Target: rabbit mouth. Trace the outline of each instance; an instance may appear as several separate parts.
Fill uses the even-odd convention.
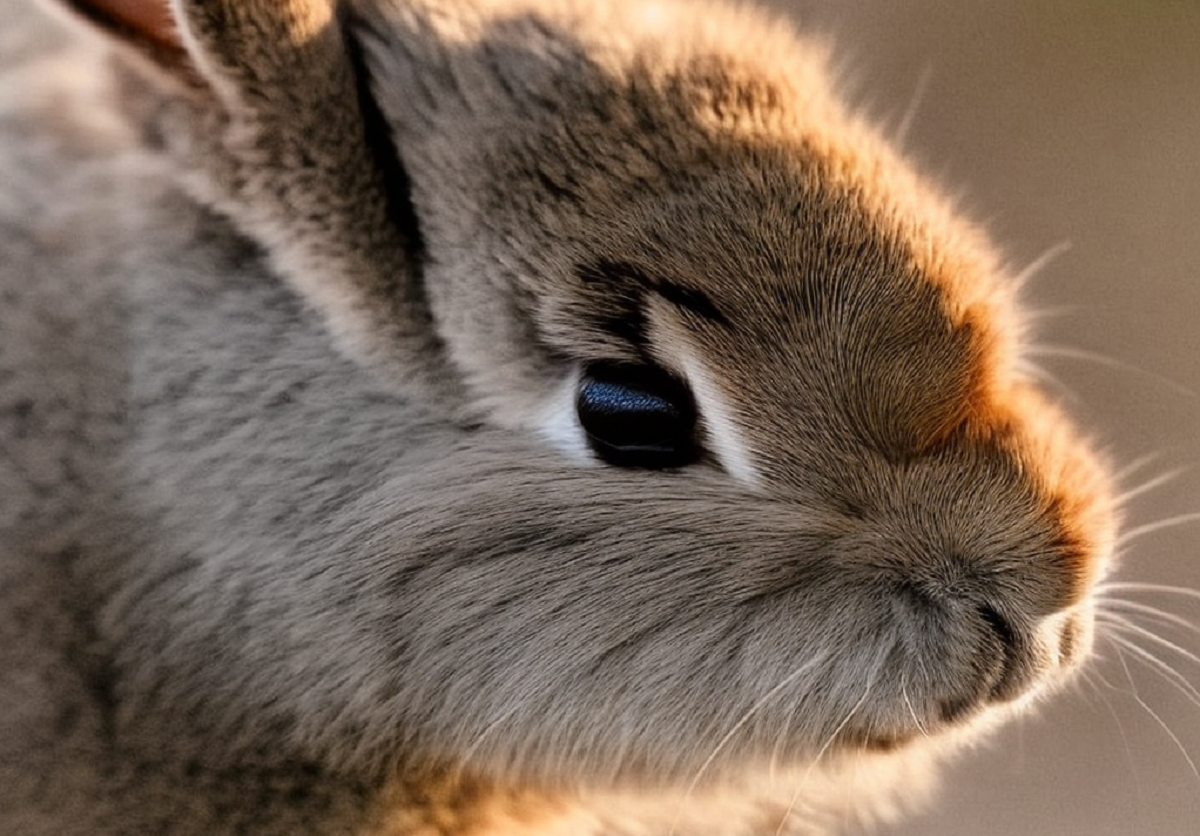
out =
[[[862,725],[848,724],[839,737],[839,745],[846,750],[885,755],[900,751],[923,739],[940,738],[951,732],[972,729],[988,717],[1019,708],[1044,692],[1065,683],[1086,656],[1090,641],[1090,629],[1083,612],[1067,612],[1029,633],[1025,633],[1011,624],[993,608],[983,605],[978,608],[978,619],[988,627],[985,641],[987,661],[980,664],[978,675],[968,684],[950,688],[951,696],[928,695],[922,711],[920,699],[904,690],[897,701],[901,706],[894,709],[898,722],[890,724],[876,720]]]
[[[1068,681],[1088,655],[1091,644],[1091,606],[1087,601],[1029,625],[1004,613],[999,606],[981,602],[952,614],[940,606],[936,615],[926,612],[925,616],[951,631],[946,642],[934,641],[924,647],[929,655],[913,656],[913,646],[897,650],[887,665],[896,675],[890,678],[888,708],[881,713],[866,712],[845,728],[840,740],[850,748],[881,753],[891,752],[917,740],[975,726],[986,717],[1004,715]],[[942,663],[931,663],[931,658],[942,658]]]

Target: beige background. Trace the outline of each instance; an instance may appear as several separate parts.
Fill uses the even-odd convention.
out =
[[[1130,502],[1127,527],[1200,509],[1200,196],[1200,0],[1017,0],[776,0],[775,6],[797,13],[802,25],[832,35],[856,100],[885,123],[898,124],[925,75],[926,83],[906,144],[923,168],[966,194],[966,204],[990,226],[1014,263],[1023,266],[1062,241],[1071,247],[1040,272],[1029,293],[1033,305],[1059,312],[1040,329],[1042,342],[1111,357],[1112,364],[1061,357],[1043,363],[1065,386],[1060,392],[1123,465],[1153,452],[1159,458],[1128,479],[1128,486],[1176,466],[1191,468],[1173,483]],[[951,770],[938,808],[894,831],[905,836],[1197,836],[1200,832],[1200,781],[1181,749],[1200,765],[1200,706],[1126,652],[1133,686],[1110,642],[1100,642],[1100,659],[1086,680]],[[1200,523],[1135,539],[1122,558],[1121,578],[1200,588]],[[1200,603],[1167,594],[1138,597],[1200,623]],[[1200,664],[1160,648],[1153,651],[1200,687]],[[1171,637],[1200,655],[1200,635],[1175,631]]]

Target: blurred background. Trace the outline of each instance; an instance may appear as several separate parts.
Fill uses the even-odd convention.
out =
[[[776,0],[770,5],[796,17],[803,28],[830,36],[851,97],[884,125],[897,129],[917,98],[904,145],[922,169],[950,187],[989,228],[1018,269],[1060,245],[1070,245],[1039,271],[1027,294],[1033,305],[1054,315],[1040,323],[1040,341],[1063,350],[1041,362],[1061,383],[1057,393],[1123,465],[1144,464],[1123,480],[1127,488],[1175,468],[1186,468],[1173,482],[1130,499],[1126,529],[1200,510],[1200,48],[1200,0],[1005,0]],[[1200,774],[1188,759],[1200,766],[1200,693],[1186,694],[1180,675],[1200,689],[1200,663],[1141,635],[1127,634],[1141,652],[1100,641],[1100,660],[1075,687],[948,770],[941,799],[932,812],[885,833],[912,836],[1194,836],[1200,833]],[[1200,521],[1136,536],[1123,551],[1119,579],[1200,589]],[[1200,622],[1200,601],[1169,593],[1129,592],[1124,597]],[[1200,656],[1200,633],[1166,627],[1144,613],[1133,620]],[[1179,673],[1166,673],[1140,655],[1149,652]]]

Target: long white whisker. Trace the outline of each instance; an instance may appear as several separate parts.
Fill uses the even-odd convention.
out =
[[[1144,798],[1144,793],[1140,775],[1137,769],[1132,747],[1127,732],[1119,714],[1115,708],[1109,695],[1103,693],[1093,680],[1093,676],[1099,679],[1101,683],[1110,690],[1120,693],[1121,689],[1116,688],[1101,672],[1093,667],[1086,671],[1085,680],[1091,684],[1097,694],[1102,700],[1117,726],[1122,742],[1126,758],[1133,774],[1138,798]]]
[[[1132,653],[1180,691],[1191,702],[1200,709],[1200,691],[1184,676],[1167,663],[1130,640],[1119,636],[1108,636],[1117,648],[1123,648]]]
[[[1069,386],[1060,378],[1041,365],[1030,360],[1022,360],[1019,367],[1021,371],[1033,380],[1057,390],[1063,398],[1072,403],[1081,403],[1083,399],[1074,389]]]
[[[1197,394],[1193,390],[1166,377],[1127,363],[1096,353],[1081,349],[1058,345],[1042,343],[1036,343],[1027,349],[1029,356],[1050,357],[1089,362],[1120,371],[1145,377],[1188,398],[1196,398]]]
[[[1151,453],[1138,457],[1113,474],[1117,483],[1122,483],[1143,468],[1159,460],[1162,456],[1158,453]]]
[[[1110,580],[1098,585],[1096,592],[1101,595],[1111,592],[1126,593],[1155,593],[1180,596],[1200,602],[1200,590],[1163,584],[1143,582],[1115,581]]]
[[[1116,504],[1120,507],[1125,507],[1133,498],[1153,490],[1176,479],[1184,470],[1180,468],[1169,471],[1122,492],[1116,498]]]
[[[1064,240],[1050,247],[1031,262],[1012,278],[1015,289],[1022,290],[1028,282],[1031,279],[1056,259],[1071,249],[1071,242]]]
[[[1050,306],[1031,308],[1025,312],[1024,317],[1027,321],[1037,322],[1043,320],[1051,320],[1076,315],[1079,311],[1079,305],[1059,305],[1057,306]]]
[[[930,737],[928,732],[917,715],[908,695],[906,682],[902,682],[901,693],[907,708],[918,730],[926,738]]]
[[[879,672],[877,665],[874,673],[867,682],[862,695],[841,721],[827,738],[806,770],[804,775],[798,783],[789,803],[783,814],[777,827],[774,836],[780,836],[792,813],[798,800],[800,790],[837,738],[866,701],[870,693]]]
[[[1200,512],[1191,512],[1170,517],[1126,530],[1117,538],[1117,549],[1124,547],[1137,538],[1166,529],[1193,522],[1200,521]]]
[[[1137,624],[1129,618],[1112,612],[1098,614],[1097,618],[1105,623],[1122,628],[1147,639],[1165,648],[1170,650],[1195,663],[1200,665],[1200,656]]]
[[[695,774],[679,804],[672,826],[669,832],[670,836],[674,836],[682,817],[684,808],[694,793],[705,773],[728,743],[756,714],[766,704],[805,673],[826,659],[823,655],[806,662],[773,687],[752,705],[718,742]]]
[[[909,103],[894,134],[894,142],[897,147],[903,147],[906,141],[916,115],[927,91],[933,72],[932,64],[927,64],[922,70]]]
[[[464,767],[470,763],[485,741],[490,735],[518,712],[520,705],[514,705],[504,712],[496,719],[487,725],[465,751],[460,761]]]
[[[1192,758],[1177,736],[1157,713],[1153,711],[1137,692],[1132,676],[1121,652],[1118,646],[1117,652],[1130,683],[1132,689],[1130,695],[1158,724],[1174,743],[1188,764],[1198,783],[1200,783],[1200,772]]]
[[[1154,606],[1119,598],[1112,598],[1101,596],[1097,596],[1102,602],[1102,608],[1111,614],[1118,615],[1111,610],[1124,610],[1151,618],[1161,623],[1168,624],[1196,633],[1200,633],[1200,626],[1183,617],[1166,611]]]
[[[775,830],[775,836],[780,836],[784,830],[784,826],[791,817],[800,793],[800,789],[809,778],[812,773],[838,737],[863,705],[871,693],[871,689],[875,684],[875,679],[878,674],[878,664],[876,664],[875,673],[871,673],[871,678],[866,681],[866,685],[863,689],[863,696],[858,698],[858,702],[854,703],[838,725],[818,749],[815,757],[804,772],[804,776],[796,786],[796,792],[792,792],[792,799],[788,804],[783,816],[779,820],[779,826]]]

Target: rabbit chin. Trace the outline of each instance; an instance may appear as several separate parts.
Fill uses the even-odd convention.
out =
[[[692,781],[666,788],[628,785],[601,790],[507,786],[456,771],[444,772],[416,787],[409,783],[386,792],[378,827],[370,836],[452,832],[470,836],[760,836],[766,834],[821,836],[854,823],[865,826],[889,822],[927,806],[936,795],[938,765],[997,726],[1003,710],[997,710],[971,724],[935,738],[922,738],[889,752],[850,751],[826,754],[813,763],[785,767],[773,766],[742,770],[736,778],[711,779],[699,774]],[[413,807],[415,794],[424,804]]]

